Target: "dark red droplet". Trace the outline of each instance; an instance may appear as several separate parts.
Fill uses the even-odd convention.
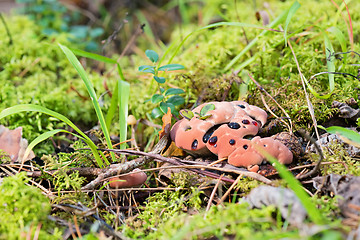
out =
[[[215,145],[217,141],[217,136],[214,136],[212,137],[208,140],[208,142],[210,145]]]
[[[248,145],[243,145],[243,148],[246,149],[248,148]]]
[[[198,145],[198,141],[196,140],[194,140],[191,146],[191,147],[194,151],[196,149]]]
[[[233,145],[237,142],[233,139],[230,139],[229,142],[230,145]]]
[[[258,126],[258,123],[255,121],[251,122],[254,124],[252,125]]]
[[[250,124],[250,121],[246,119],[245,119],[241,121],[243,122],[241,123],[246,124]]]

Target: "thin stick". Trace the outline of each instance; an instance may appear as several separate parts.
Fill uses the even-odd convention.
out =
[[[235,181],[226,192],[222,197],[218,203],[217,202],[217,207],[219,204],[223,204],[222,203],[225,199],[230,193],[232,190],[238,183],[243,176],[242,174],[240,175],[239,175]]]
[[[38,223],[37,227],[34,234],[33,240],[38,240],[39,238],[40,232],[42,225],[41,221],[40,223]]]
[[[291,134],[292,132],[292,122],[290,117],[283,107],[264,89],[252,76],[249,72],[248,75],[253,82],[255,83],[259,90],[264,92],[280,109],[285,115],[289,121],[290,125],[286,124],[288,127]]]
[[[223,173],[218,180],[212,192],[207,205],[205,212],[208,212],[210,208],[215,195],[216,191],[217,190],[222,178],[224,175]],[[206,217],[206,213],[204,216],[204,220]]]
[[[70,222],[68,222],[68,224],[69,230],[71,234],[73,239],[77,239],[77,238],[73,230],[73,228]]]
[[[0,18],[5,28],[7,34],[9,38],[9,45],[12,45],[13,43],[12,37],[6,22],[1,12],[0,14]]]
[[[76,215],[73,215],[74,224],[76,229],[76,231],[78,235],[79,238],[82,238],[82,235],[79,228]]]
[[[314,168],[309,172],[303,175],[298,176],[295,178],[299,179],[303,179],[306,178],[311,177],[316,174],[320,170],[320,166],[322,161],[324,158],[322,150],[318,145],[315,140],[311,137],[304,131],[299,130],[299,133],[306,139],[312,143],[315,147],[315,148],[319,155],[319,159],[316,164]]]
[[[219,163],[225,161],[223,160],[227,160],[227,158],[222,158],[220,159],[219,159],[207,165],[208,166],[210,167],[215,165]]]
[[[317,122],[315,116],[313,107],[308,94],[306,90],[306,87],[303,74],[302,74],[300,66],[295,53],[292,47],[290,40],[288,40],[288,44],[294,57],[295,62],[299,73],[303,88],[306,99],[311,117],[312,117],[313,122],[317,139],[320,139],[317,127]],[[321,148],[321,143],[320,146]]]

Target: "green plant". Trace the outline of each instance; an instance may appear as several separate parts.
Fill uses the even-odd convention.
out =
[[[204,120],[212,116],[211,114],[207,114],[207,112],[215,109],[215,105],[213,104],[208,104],[203,107],[202,108],[199,113],[197,112],[193,113],[192,111],[185,109],[179,111],[180,115],[181,115],[185,118],[189,120],[193,118],[195,115],[196,114],[197,115],[196,117],[202,120]]]
[[[114,93],[111,102],[108,112],[105,119],[105,124],[102,124],[102,129],[109,129],[116,110],[118,105],[119,109],[119,113],[120,135],[120,142],[124,142],[127,138],[127,126],[128,106],[130,90],[130,84],[126,82],[120,64],[116,60],[102,56],[97,54],[91,53],[77,49],[71,49],[71,51],[80,56],[99,61],[106,63],[116,64],[119,76],[118,82],[117,80],[116,83],[113,93]],[[83,71],[81,75],[85,82],[87,82],[86,76]],[[119,146],[123,149],[127,146],[124,143]],[[72,57],[73,61],[78,61]]]
[[[168,108],[170,108],[172,113],[176,115],[175,106],[181,105],[185,103],[185,99],[178,94],[186,93],[182,89],[176,88],[170,88],[166,90],[160,86],[166,82],[166,77],[159,76],[159,72],[164,71],[171,71],[184,69],[184,66],[177,64],[168,64],[161,66],[155,66],[159,59],[158,55],[155,51],[151,50],[146,50],[145,53],[148,58],[153,64],[153,66],[147,65],[142,65],[137,69],[141,72],[149,73],[153,74],[153,79],[157,82],[158,86],[158,93],[153,94],[150,100],[154,104],[159,104],[159,107],[156,107],[152,110],[151,115],[154,119],[162,116],[163,114],[167,113]]]
[[[65,116],[40,106],[29,104],[25,104],[23,105],[17,105],[3,110],[0,114],[0,119],[10,115],[25,111],[30,111],[41,112],[54,117],[65,123],[74,129],[78,134],[70,133],[85,141],[91,150],[99,167],[104,167],[110,163],[102,152],[98,153],[97,148],[90,138],[85,135],[80,129]],[[84,83],[87,89],[91,99],[102,130],[105,137],[108,148],[112,149],[112,145],[108,128],[112,118],[111,113],[109,117],[110,121],[107,125],[101,109],[92,83],[89,79],[83,67],[70,49],[60,44],[58,44],[80,76]],[[120,104],[119,102],[121,112],[120,117],[120,125],[126,130],[122,130],[121,139],[126,139],[126,131],[127,127],[126,123],[128,95],[129,89],[129,84],[119,80],[120,83],[115,86],[117,86],[115,90],[117,92],[114,104],[112,100],[112,106],[116,105],[116,100],[121,99]],[[60,129],[55,129],[42,134],[33,140],[26,149],[25,158],[34,146],[48,138],[60,132],[70,132]],[[116,63],[116,61],[99,55],[84,52],[77,49],[77,53],[100,60],[107,62]],[[120,65],[118,63],[118,68],[120,77],[124,78],[121,71]],[[116,161],[114,153],[111,153],[112,161]],[[123,86],[119,91],[118,85]],[[115,108],[113,106],[109,109]]]
[[[86,143],[90,148],[99,167],[105,167],[105,165],[110,163],[108,161],[102,152],[99,153],[97,150],[97,147],[88,136],[84,133],[72,122],[66,117],[58,113],[48,109],[41,106],[30,104],[25,104],[21,105],[17,105],[9,108],[7,108],[0,112],[0,119],[4,118],[10,115],[17,114],[21,112],[40,112],[49,115],[58,119],[74,129],[78,134],[72,133],[62,129],[57,129],[46,132],[40,135],[31,142],[26,150],[24,156],[25,158],[34,146],[48,138],[60,132],[64,132],[69,133],[76,136],[86,142]],[[103,158],[101,160],[100,154]]]
[[[42,27],[42,34],[48,35],[57,34],[61,32],[66,32],[70,34],[69,38],[71,42],[82,46],[89,51],[95,51],[99,49],[99,45],[98,43],[99,37],[103,35],[104,31],[103,27],[94,27],[84,24],[80,24],[82,16],[79,11],[69,11],[59,0],[16,0],[16,2],[23,4],[19,12],[26,15]]]

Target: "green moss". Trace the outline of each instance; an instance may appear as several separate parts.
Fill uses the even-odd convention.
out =
[[[276,221],[272,216],[274,209],[273,207],[269,207],[262,209],[249,210],[246,203],[240,204],[227,204],[224,208],[223,206],[213,207],[207,212],[191,216],[183,215],[173,218],[161,225],[158,229],[147,236],[147,239],[201,239],[218,238],[222,239],[227,237],[237,239],[263,239],[286,238],[286,237],[293,238],[299,237],[297,230],[282,231],[281,227],[277,227]]]
[[[148,235],[149,232],[151,232],[161,224],[172,218],[177,216],[184,211],[188,211],[190,209],[196,210],[200,208],[201,200],[199,197],[200,192],[195,188],[191,188],[191,192],[177,191],[165,191],[154,194],[147,199],[146,205],[135,221],[129,222],[127,226],[124,226],[124,230],[127,236],[133,238],[142,238]]]
[[[360,176],[360,163],[357,159],[350,157],[343,144],[335,143],[331,143],[328,147],[324,147],[323,150],[324,157],[324,161],[332,163],[328,165],[323,165],[321,168],[322,175],[333,174],[338,174],[343,175],[350,174],[356,176]],[[312,154],[312,158],[316,162],[318,158],[318,154]]]
[[[47,219],[47,217],[51,209],[49,201],[40,191],[40,190],[34,187],[25,185],[28,180],[25,176],[25,172],[13,176],[4,178],[0,188],[0,239],[20,239],[25,238],[26,234],[30,231],[33,238],[35,230],[41,224],[39,239],[57,239],[61,238],[61,232],[50,223]]]
[[[60,49],[57,44],[58,43],[69,46],[68,35],[61,34],[46,36],[41,33],[41,28],[25,17],[17,16],[6,19],[13,39],[13,44],[10,46],[6,37],[0,39],[0,63],[1,67],[0,76],[0,83],[1,87],[0,96],[0,110],[18,104],[37,104],[48,108],[66,116],[75,122],[84,125],[93,125],[96,121],[96,115],[92,107],[90,99],[85,99],[80,96],[88,97],[85,86],[75,70]],[[65,126],[47,115],[32,112],[34,113],[23,113],[11,116],[1,120],[0,123],[13,128],[23,126],[24,137],[31,141],[42,132]],[[100,77],[97,73],[92,73],[88,75],[93,82],[99,95],[104,91]],[[4,27],[0,24],[0,35],[7,36]],[[38,152],[43,153],[50,151],[49,147],[45,147]],[[72,43],[71,47],[76,47]]]

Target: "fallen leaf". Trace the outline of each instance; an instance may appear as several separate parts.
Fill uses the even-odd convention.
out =
[[[251,208],[262,208],[263,206],[267,206],[272,205],[278,208],[283,218],[287,220],[290,223],[297,226],[301,226],[306,218],[308,214],[297,197],[292,190],[280,187],[275,187],[263,185],[254,189],[248,194],[244,200],[249,203]]]
[[[163,115],[162,119],[163,123],[162,128],[159,132],[159,139],[160,139],[164,136],[169,134],[170,133],[171,125],[172,113],[171,115],[171,110],[168,106],[168,110],[167,113]]]
[[[7,153],[8,154],[10,158],[12,163],[17,162],[21,162],[28,144],[27,140],[23,138],[22,137],[22,127],[19,127],[13,130],[10,130],[2,125],[0,125],[0,149]],[[35,157],[34,153],[31,151],[27,158],[24,160],[29,160]]]
[[[342,196],[338,200],[341,213],[345,216],[351,217],[354,214],[358,216],[360,215],[360,194],[359,196],[360,188],[360,177],[356,176],[348,175],[343,175],[345,176],[334,174],[330,174],[322,177],[317,177],[313,179],[313,184],[316,189],[324,193],[337,195],[338,196]]]

